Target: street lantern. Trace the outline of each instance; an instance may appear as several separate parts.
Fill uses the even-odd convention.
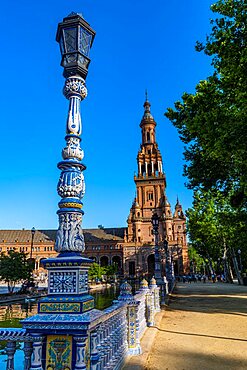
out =
[[[64,73],[63,74],[65,78],[70,77],[68,76],[78,75],[84,79],[86,78],[90,61],[89,54],[95,35],[95,32],[80,14],[72,12],[71,14],[63,19],[63,22],[59,23],[56,36],[56,41],[59,42],[62,56],[61,66],[65,67],[64,68]]]
[[[157,284],[160,288],[161,304],[165,304],[165,290],[164,281],[162,277],[161,264],[161,260],[160,255],[158,242],[159,226],[159,221],[160,219],[157,213],[154,213],[151,218],[152,225],[153,229],[154,239],[154,249],[155,255],[154,253],[155,261],[154,276]]]
[[[31,230],[31,246],[30,259],[32,259],[33,244],[34,240],[34,237],[36,230],[34,226]]]
[[[242,273],[242,262],[241,253],[241,249],[238,249],[239,261],[239,265],[240,273]]]
[[[168,248],[168,242],[165,238],[164,243],[164,249],[167,254]]]
[[[158,217],[157,213],[154,213],[152,216],[151,220],[153,227],[154,232],[157,232],[158,231],[159,221],[159,215]]]

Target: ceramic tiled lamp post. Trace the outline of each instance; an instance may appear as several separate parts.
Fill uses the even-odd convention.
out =
[[[56,238],[55,249],[59,254],[57,258],[46,259],[43,263],[48,272],[48,296],[40,300],[38,307],[38,314],[28,319],[23,321],[23,326],[35,338],[34,345],[34,354],[31,367],[32,370],[53,369],[86,369],[85,353],[87,349],[86,332],[88,325],[84,317],[83,321],[81,315],[94,307],[93,297],[88,294],[88,269],[92,261],[82,256],[85,246],[81,224],[83,215],[82,200],[85,190],[83,171],[86,167],[82,164],[83,152],[80,146],[82,129],[80,110],[80,103],[87,95],[85,81],[90,61],[89,52],[93,42],[95,32],[80,14],[72,13],[58,25],[56,40],[60,43],[62,58],[63,74],[66,79],[63,93],[69,101],[69,109],[66,127],[66,145],[62,152],[63,160],[57,164],[61,172],[57,188],[58,193],[61,198],[58,211],[59,225]]]

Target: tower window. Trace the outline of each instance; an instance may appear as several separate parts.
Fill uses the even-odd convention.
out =
[[[151,201],[150,200],[152,201],[153,199],[153,192],[147,192],[147,200]]]
[[[150,143],[150,132],[147,132],[147,142]]]

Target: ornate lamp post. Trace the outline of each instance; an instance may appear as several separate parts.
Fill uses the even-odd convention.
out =
[[[81,162],[84,156],[84,153],[80,146],[82,127],[80,111],[80,103],[87,95],[87,89],[85,83],[85,79],[87,75],[90,61],[89,57],[89,53],[95,34],[95,33],[81,15],[72,12],[68,17],[64,18],[63,22],[59,23],[57,31],[56,39],[59,43],[62,56],[61,64],[64,68],[63,74],[66,80],[63,92],[66,98],[70,101],[66,129],[66,147],[62,150],[63,161],[58,163],[58,167],[61,171],[61,173],[57,188],[58,193],[62,198],[59,204],[58,217],[59,215],[59,227],[56,238],[55,249],[58,252],[83,252],[85,248],[84,240],[81,225],[83,212],[81,200],[85,192],[85,186],[83,172],[86,168]]]
[[[81,315],[85,312],[91,310],[94,306],[94,298],[88,294],[88,268],[93,261],[82,256],[85,246],[81,224],[83,215],[82,204],[85,188],[83,172],[86,167],[81,163],[84,153],[80,146],[82,129],[80,110],[80,103],[87,95],[85,80],[90,62],[89,53],[95,34],[93,30],[81,15],[73,12],[58,25],[56,39],[59,43],[62,56],[61,64],[64,69],[63,75],[66,79],[63,93],[69,101],[69,108],[66,127],[66,144],[62,152],[63,160],[57,164],[61,172],[57,188],[58,193],[61,198],[58,211],[59,225],[56,237],[55,250],[60,254],[55,258],[49,258],[43,261],[44,266],[48,271],[48,295],[40,300],[38,306],[38,314],[23,321],[23,326],[34,338],[34,356],[30,370],[42,370],[45,362],[45,368],[58,368],[61,364],[59,357],[53,354],[61,353],[63,348],[63,354],[68,353],[67,357],[63,361],[62,367],[75,370],[86,369],[86,359],[85,351],[87,336],[87,330],[90,323],[90,315]],[[41,358],[42,353],[46,353],[45,358]]]
[[[240,276],[242,273],[242,262],[241,253],[241,249],[238,249],[239,260],[239,264]]]
[[[34,227],[31,229],[31,246],[30,257],[30,261],[32,258],[33,247],[34,241],[34,236],[36,231]]]
[[[161,304],[165,304],[165,290],[164,281],[162,277],[161,270],[161,262],[159,250],[158,241],[159,220],[159,216],[155,212],[152,216],[151,220],[153,228],[154,241],[155,245],[155,269],[154,274],[157,285],[160,287],[161,299]]]

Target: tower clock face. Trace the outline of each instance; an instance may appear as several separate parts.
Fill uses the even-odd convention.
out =
[[[50,275],[50,293],[58,293],[56,294],[63,293],[76,293],[76,272],[61,272],[57,271],[59,272],[51,272]]]

